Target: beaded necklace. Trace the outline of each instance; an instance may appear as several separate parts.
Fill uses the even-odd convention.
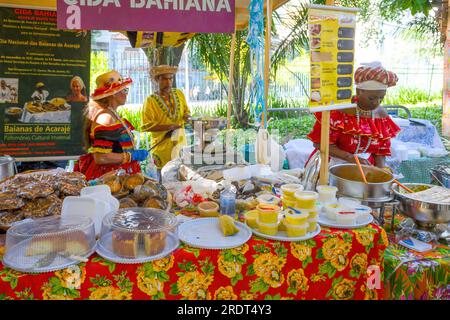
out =
[[[374,113],[373,111],[369,111],[361,110],[360,109],[358,106],[356,109],[356,114],[358,127],[360,127],[360,112],[363,114],[370,114],[372,121],[374,118]],[[363,149],[361,153],[367,153],[365,152],[369,149],[372,139],[372,137],[369,137],[366,147]],[[361,142],[361,135],[358,135],[358,143],[355,152],[353,153],[358,155]]]
[[[162,103],[163,103],[167,110],[170,118],[174,118],[176,114],[177,107],[175,99],[173,96],[173,92],[170,92],[168,98],[169,105],[166,104],[166,101],[162,95],[160,93],[159,95],[161,98]]]

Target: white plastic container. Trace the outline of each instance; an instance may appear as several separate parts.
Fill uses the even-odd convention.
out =
[[[295,200],[295,192],[298,191],[303,191],[304,189],[303,185],[299,184],[283,184],[285,185],[281,185],[280,190],[281,188],[282,194],[283,196],[289,198],[293,200]]]
[[[338,199],[338,203],[344,207],[348,208],[353,209],[356,207],[361,205],[361,201],[353,198],[343,197],[342,197]]]
[[[326,215],[329,220],[336,221],[336,215],[338,211],[342,211],[345,207],[340,204],[336,203],[332,204],[329,204],[325,205],[324,209]]]
[[[112,196],[109,186],[105,185],[98,185],[94,186],[91,186],[83,188],[80,192],[80,196],[86,196],[91,198],[103,200],[109,204],[111,208],[111,210],[118,210],[120,206],[120,202],[116,198]]]
[[[347,226],[356,224],[357,215],[356,212],[346,211],[340,211],[336,213],[336,220],[338,224],[343,225],[347,225]]]
[[[49,272],[64,269],[73,264],[77,264],[81,261],[86,262],[88,257],[94,252],[96,244],[95,237],[94,224],[90,218],[79,216],[62,217],[58,216],[49,217],[34,219],[28,219],[11,227],[7,232],[6,237],[5,254],[3,258],[4,265],[18,271],[33,273],[38,273]]]
[[[362,206],[359,206],[354,209],[357,215],[357,219],[355,220],[359,223],[363,223],[366,222],[371,214],[372,210],[370,207],[361,205]]]
[[[255,164],[253,165],[248,166],[248,167],[250,170],[252,177],[269,176],[273,174],[272,170],[271,170],[270,166],[262,164]]]
[[[258,203],[267,204],[278,205],[281,199],[272,194],[266,193],[258,196],[257,199]]]
[[[319,194],[319,200],[322,204],[334,202],[336,201],[336,194],[338,190],[338,188],[334,186],[324,185],[318,185],[316,189]]]
[[[174,214],[159,209],[147,208],[139,208],[124,208],[109,214],[103,219],[102,226],[102,231],[97,246],[97,253],[104,258],[117,263],[142,263],[163,258],[169,254],[178,247],[179,243],[177,232],[177,219]]]
[[[85,196],[83,197],[71,196],[67,196],[63,201],[61,213],[61,217],[87,217],[91,219],[94,223],[96,237],[100,234],[102,222],[103,218],[112,210],[109,204],[102,200],[89,197]]]
[[[223,172],[223,176],[225,180],[232,181],[246,180],[251,178],[252,176],[251,170],[247,167],[236,167],[231,169],[225,170]]]

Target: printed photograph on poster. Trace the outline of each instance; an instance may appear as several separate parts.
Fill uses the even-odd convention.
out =
[[[321,84],[320,82],[320,78],[311,78],[311,88],[314,89],[319,89]]]
[[[320,65],[314,64],[312,64],[311,67],[311,77],[319,77],[320,75]]]
[[[70,81],[70,91],[66,97],[66,101],[69,102],[87,102],[88,100],[86,88],[85,84],[83,80],[80,76],[74,76]]]
[[[321,38],[313,38],[312,37],[311,42],[310,48],[313,49],[319,49],[321,44],[320,39]]]
[[[320,91],[312,91],[311,96],[311,100],[316,102],[320,102],[322,100]]]
[[[352,14],[343,14],[339,16],[339,24],[343,26],[354,26],[356,23],[356,16]]]
[[[332,62],[332,53],[330,52],[311,52],[311,61],[314,62]]]
[[[320,35],[321,31],[321,25],[319,24],[311,24],[309,27],[309,29],[311,36],[316,36]]]
[[[26,102],[24,106],[24,111],[19,121],[25,123],[70,123],[71,117],[71,107],[64,98],[60,97],[56,97],[48,101],[38,101],[40,100]]]
[[[18,103],[18,98],[19,80],[16,78],[0,78],[0,103]]]

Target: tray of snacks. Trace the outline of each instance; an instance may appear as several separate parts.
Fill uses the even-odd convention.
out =
[[[70,104],[68,104],[64,98],[54,98],[49,101],[34,101],[26,102],[24,106],[23,112],[20,121],[26,123],[31,123],[35,122],[40,123],[70,123],[71,108]]]
[[[19,107],[8,107],[5,112],[8,116],[19,117],[22,115],[23,109]]]
[[[108,173],[99,178],[98,179],[97,184],[105,184],[109,186],[112,194],[120,203],[120,208],[131,208],[136,207],[160,209],[169,212],[172,206],[172,196],[164,186],[155,180],[148,177],[140,173],[132,174],[128,174],[124,169],[120,169]]]
[[[207,249],[228,249],[237,247],[243,245],[250,239],[252,234],[250,228],[246,225],[233,219],[229,216],[225,215],[221,215],[220,217],[203,218],[193,219],[185,222],[180,225],[178,229],[178,233],[179,239],[188,245],[193,247]]]
[[[35,219],[29,219],[15,225],[8,229],[6,236],[5,254],[3,258],[3,264],[12,269],[23,272],[32,273],[41,273],[59,270],[86,260],[95,250],[96,245],[94,225],[93,221],[87,217],[71,217],[50,217]]]
[[[372,210],[370,207],[361,205],[356,206],[350,209],[338,203],[331,203],[324,206],[322,211],[318,217],[318,223],[323,226],[341,229],[352,229],[364,227],[373,222],[373,217],[371,214]]]
[[[313,209],[293,210],[289,209],[281,211],[279,207],[275,205],[267,205],[263,204],[258,206],[257,209],[249,211],[244,214],[244,218],[246,223],[251,229],[254,234],[261,237],[273,240],[284,241],[300,241],[313,238],[319,234],[321,229],[317,222],[317,209]]]
[[[63,199],[67,196],[79,196],[82,188],[86,187],[88,184],[84,175],[78,172],[67,172],[62,169],[53,169],[51,170],[42,170],[20,173],[15,175],[0,182],[0,228],[5,230],[12,226],[14,223],[27,218],[35,218],[60,215],[62,206]]]
[[[177,226],[178,222],[174,214],[159,209],[149,208],[136,208],[123,208],[109,214],[103,219],[101,233],[97,247],[97,253],[105,259],[118,263],[130,264],[147,262],[165,257],[178,248],[179,244],[177,233]]]

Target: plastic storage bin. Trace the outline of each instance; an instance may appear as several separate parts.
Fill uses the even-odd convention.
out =
[[[103,220],[101,235],[97,247],[97,253],[104,258],[117,263],[141,263],[162,258],[169,254],[179,246],[179,242],[177,234],[177,220],[174,214],[159,209],[147,208],[124,208],[107,215]]]
[[[5,254],[3,258],[4,265],[18,271],[33,273],[39,273],[59,270],[86,260],[95,250],[95,233],[93,221],[89,217],[76,216],[63,217],[55,216],[32,220],[26,220],[10,228],[7,232]]]

